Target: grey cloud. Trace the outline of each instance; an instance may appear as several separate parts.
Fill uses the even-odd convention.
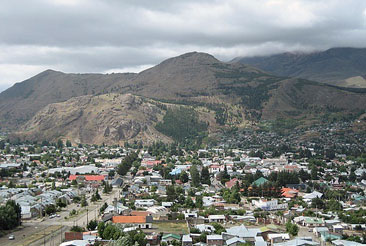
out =
[[[366,41],[366,2],[362,0],[343,1],[339,0],[229,0],[225,1],[213,0],[164,0],[160,1],[142,0],[104,0],[4,0],[0,8],[0,65],[4,71],[13,67],[33,67],[23,76],[28,76],[30,71],[37,71],[42,68],[47,67],[68,72],[99,72],[130,67],[139,67],[149,64],[155,64],[169,57],[194,50],[208,52],[223,60],[228,60],[236,56],[277,53],[278,52],[299,50],[308,51],[338,46],[351,46],[362,47]],[[11,83],[20,76],[12,77],[15,72],[0,77],[0,84]]]

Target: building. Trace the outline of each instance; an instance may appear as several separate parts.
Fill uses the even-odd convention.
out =
[[[253,200],[252,203],[254,206],[263,210],[269,211],[272,210],[276,210],[285,209],[288,207],[287,203],[279,204],[277,199],[268,200],[266,199],[260,199],[258,200]]]
[[[175,234],[169,233],[171,234],[166,234],[162,236],[162,240],[160,241],[164,242],[168,243],[168,244],[174,241],[179,241],[181,240],[181,236],[177,234]]]
[[[147,229],[152,228],[152,224],[153,220],[151,216],[113,216],[112,218],[112,222],[118,224],[123,224],[131,226],[142,229]]]
[[[144,199],[142,200],[135,200],[135,207],[138,208],[146,208],[154,206],[155,202],[155,200],[153,199]]]
[[[182,246],[192,246],[193,244],[193,240],[189,234],[185,234],[187,235],[183,235],[182,240]]]
[[[215,222],[216,222],[220,223],[225,221],[226,219],[225,215],[210,215],[209,214],[208,219],[210,223]]]
[[[222,235],[212,234],[214,235],[207,235],[207,239],[206,241],[207,245],[214,246],[220,246],[224,245],[223,235],[222,237]]]

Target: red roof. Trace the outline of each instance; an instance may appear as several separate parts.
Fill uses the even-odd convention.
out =
[[[292,198],[296,197],[296,196],[298,192],[298,190],[289,188],[282,188],[281,190],[282,196],[288,198]]]
[[[151,161],[146,161],[146,165],[156,165],[161,164],[162,161],[160,160],[153,160],[155,161],[149,160]]]
[[[112,222],[114,223],[131,224],[137,224],[146,223],[146,216],[113,216],[112,218]]]
[[[69,180],[76,180],[78,176],[79,177],[84,177],[86,181],[103,181],[105,178],[105,176],[101,175],[70,175],[69,178]]]
[[[231,180],[226,182],[225,185],[227,188],[231,188],[236,185],[236,182],[239,182],[240,185],[240,180],[236,179],[238,178],[234,178]]]

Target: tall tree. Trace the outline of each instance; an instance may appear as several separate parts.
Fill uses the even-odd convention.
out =
[[[196,165],[192,165],[190,169],[190,172],[193,186],[197,187],[198,186],[200,185],[200,176]]]
[[[206,184],[211,185],[211,183],[209,171],[208,167],[204,167],[202,168],[201,177],[201,182],[202,184]]]

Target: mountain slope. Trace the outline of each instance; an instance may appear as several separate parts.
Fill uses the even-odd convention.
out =
[[[254,121],[276,119],[280,117],[311,121],[320,120],[322,116],[331,113],[345,115],[359,113],[366,110],[366,89],[346,88],[324,84],[303,79],[274,76],[251,66],[238,63],[224,63],[205,53],[193,52],[169,59],[154,67],[137,74],[117,74],[107,75],[85,74],[64,74],[59,72],[47,71],[15,86],[0,94],[0,116],[10,115],[10,118],[1,118],[1,128],[10,125],[22,128],[20,136],[29,139],[56,139],[60,137],[71,139],[75,142],[100,143],[119,143],[123,141],[140,139],[146,141],[161,139],[169,140],[169,138],[158,132],[156,126],[165,125],[165,133],[179,130],[174,126],[161,123],[167,111],[166,107],[177,107],[184,104],[186,108],[194,108],[197,117],[208,124],[208,132],[214,132],[227,127],[246,127]],[[174,123],[173,117],[169,121]],[[119,134],[121,129],[124,134]]]
[[[112,86],[116,82],[122,84],[134,77],[134,74],[110,74],[106,75],[102,74],[67,74],[51,70],[47,70],[29,79],[17,84],[6,90],[0,93],[0,126],[4,128],[14,128],[24,123],[31,118],[41,109],[45,106],[51,103],[66,101],[71,98],[83,95],[97,94],[106,93],[105,89]]]
[[[152,142],[158,139],[169,142],[169,138],[155,130],[154,126],[158,120],[162,118],[164,111],[155,105],[146,101],[139,97],[128,94],[112,94],[114,93],[95,96],[90,95],[72,98],[64,102],[51,104],[47,106],[40,111],[29,121],[25,124],[17,135],[19,137],[30,140],[46,139],[51,141],[55,141],[59,138],[69,139],[77,143],[100,144],[104,143],[109,144],[121,143],[132,139],[137,140],[142,140],[146,142]]]
[[[352,77],[366,75],[366,48],[333,48],[325,51],[309,53],[284,53],[275,55],[258,57],[236,58],[233,61],[252,65],[270,73],[280,76],[303,78],[316,81],[329,83],[329,84],[341,86],[366,87],[366,83],[359,84],[349,83],[346,80]]]

